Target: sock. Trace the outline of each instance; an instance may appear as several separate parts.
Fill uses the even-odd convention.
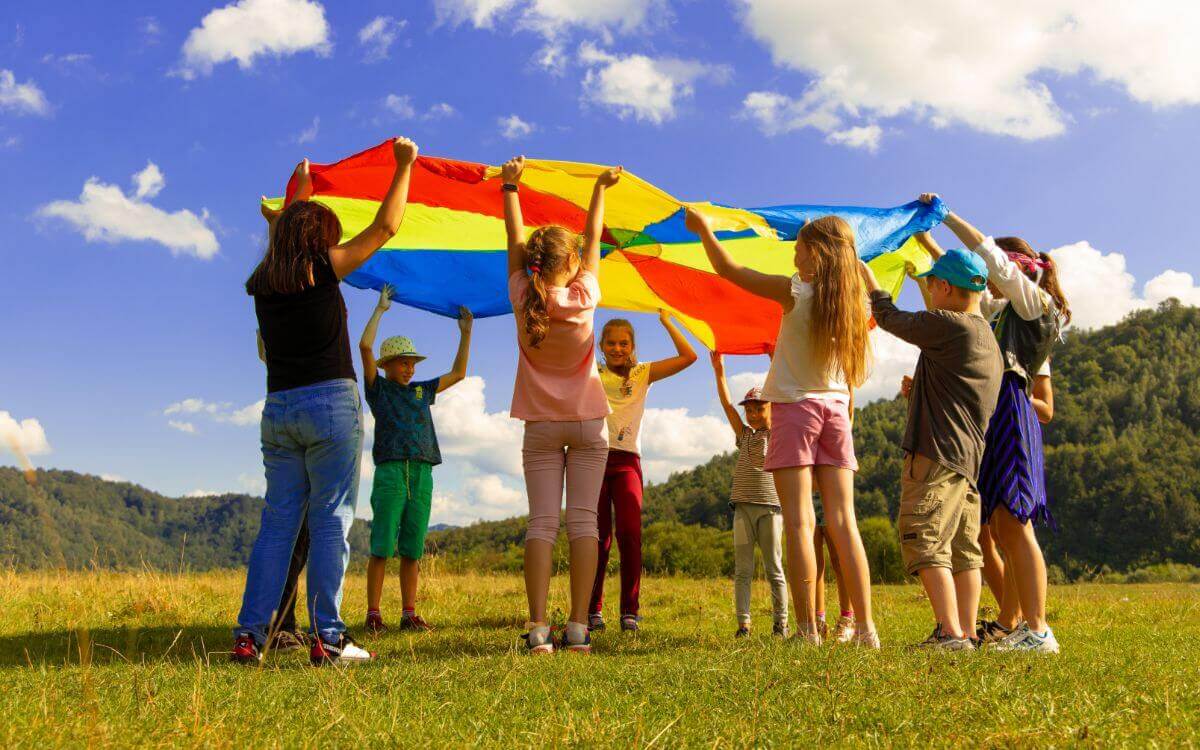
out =
[[[824,622],[826,618],[826,615],[824,611],[817,611],[816,614],[816,620],[820,622]]]
[[[368,616],[373,615],[381,615],[380,609],[376,608],[368,608],[367,613]]]
[[[408,607],[402,609],[402,617],[410,617],[415,615],[415,608],[406,608]]]
[[[850,619],[854,619],[854,614],[853,610],[841,610],[841,617]]]

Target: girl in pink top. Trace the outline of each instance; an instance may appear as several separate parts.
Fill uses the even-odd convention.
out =
[[[597,565],[598,547],[597,506],[608,455],[607,417],[610,409],[595,363],[594,313],[601,296],[597,276],[606,189],[619,181],[621,167],[608,169],[597,178],[582,239],[562,226],[539,227],[526,240],[517,186],[526,163],[522,156],[505,163],[502,172],[508,251],[509,293],[516,321],[519,355],[511,415],[524,421],[523,462],[529,505],[524,564],[529,616],[526,644],[532,653],[552,653],[555,647],[548,624],[547,605],[553,546],[557,537],[565,482],[567,532],[570,545],[571,613],[561,647],[576,652],[590,652],[587,611]]]

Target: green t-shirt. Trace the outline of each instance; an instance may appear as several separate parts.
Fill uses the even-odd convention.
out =
[[[369,385],[365,388],[366,400],[375,421],[375,434],[372,452],[375,464],[380,464],[388,461],[417,460],[436,465],[442,461],[430,408],[435,401],[439,380],[415,381],[405,385],[389,380],[381,374],[375,377],[373,386]]]

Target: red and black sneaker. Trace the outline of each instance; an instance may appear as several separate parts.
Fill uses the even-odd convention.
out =
[[[262,661],[262,654],[252,636],[245,634],[237,637],[235,641],[234,648],[231,654],[231,661],[245,665],[257,664]]]
[[[427,632],[433,629],[418,613],[403,614],[399,628],[402,631],[412,631]]]
[[[310,661],[314,667],[330,664],[353,664],[369,662],[375,660],[376,654],[361,648],[348,636],[343,634],[338,644],[330,644],[325,642],[319,637],[315,638],[310,653]]]
[[[387,632],[388,628],[384,622],[380,612],[374,611],[368,611],[365,620],[365,629],[368,634],[375,635],[380,635]]]

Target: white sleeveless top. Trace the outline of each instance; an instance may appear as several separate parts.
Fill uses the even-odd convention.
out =
[[[792,310],[783,316],[778,334],[775,353],[763,388],[763,399],[776,403],[792,403],[811,398],[829,399],[848,403],[851,395],[847,384],[823,371],[815,362],[810,341],[811,320],[814,291],[812,285],[801,280],[798,274],[791,278],[791,292],[794,302]]]

